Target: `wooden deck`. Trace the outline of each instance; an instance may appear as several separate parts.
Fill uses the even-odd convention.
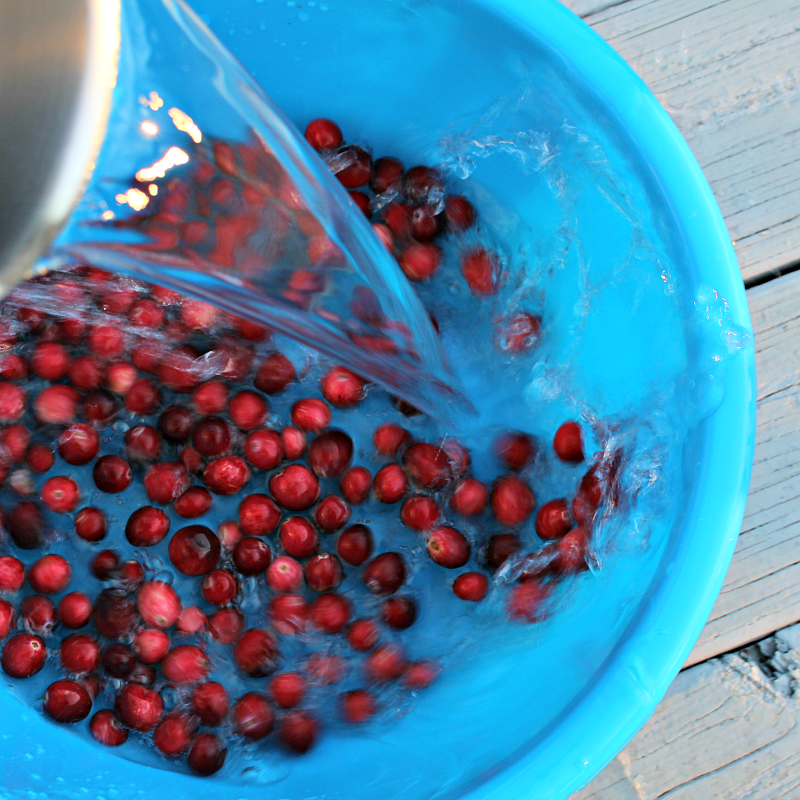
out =
[[[711,184],[728,225],[746,283],[755,334],[758,376],[758,417],[755,462],[748,506],[734,559],[718,602],[687,664],[646,726],[611,764],[573,800],[771,800],[800,798],[800,507],[800,191],[800,0],[563,0],[618,51],[651,88],[686,137]]]

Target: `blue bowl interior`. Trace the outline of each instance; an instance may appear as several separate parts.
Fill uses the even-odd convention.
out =
[[[317,116],[328,116],[372,146],[375,155],[394,154],[408,163],[447,163],[481,209],[487,229],[506,246],[511,263],[548,298],[543,362],[525,388],[532,402],[544,391],[542,380],[555,374],[569,394],[590,400],[598,417],[623,421],[651,409],[660,420],[646,431],[668,451],[660,465],[670,490],[650,493],[631,531],[607,530],[603,569],[573,581],[552,618],[531,628],[485,624],[475,649],[461,652],[452,666],[403,719],[324,737],[312,754],[297,760],[270,754],[251,763],[236,760],[212,789],[194,777],[119,758],[45,721],[0,692],[2,787],[12,794],[30,789],[69,799],[89,794],[131,798],[154,792],[179,800],[207,790],[224,800],[253,797],[296,798],[563,797],[587,781],[617,752],[651,713],[700,631],[722,582],[743,512],[753,440],[753,354],[747,345],[734,356],[729,339],[746,342],[750,322],[735,258],[713,198],[687,147],[647,89],[599,39],[556,2],[339,0],[295,3],[195,0],[193,7],[298,126]],[[577,276],[587,275],[599,291],[588,313],[574,306],[587,292]],[[565,370],[558,371],[566,337],[575,335],[576,313],[582,322]],[[463,377],[479,389],[480,364]],[[542,419],[543,430],[560,420]]]

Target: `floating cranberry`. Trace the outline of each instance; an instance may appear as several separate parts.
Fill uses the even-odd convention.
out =
[[[297,590],[302,585],[304,573],[302,566],[295,559],[288,556],[279,556],[275,561],[270,564],[266,576],[267,582],[271,589],[278,592],[289,592]]]
[[[372,477],[369,471],[363,467],[352,467],[340,478],[340,489],[346,501],[352,505],[357,505],[362,503],[367,499],[372,482]]]
[[[381,455],[387,458],[395,458],[399,450],[411,443],[412,438],[410,433],[405,429],[394,423],[385,423],[378,426],[373,433],[373,445],[376,451]]]
[[[170,640],[169,636],[165,631],[155,628],[147,628],[137,632],[134,641],[134,648],[141,661],[146,664],[155,664],[161,662],[169,651],[170,645]]]
[[[179,462],[163,462],[150,465],[144,476],[143,482],[148,498],[152,502],[164,505],[171,502],[185,492],[189,487],[189,478],[183,464]]]
[[[221,606],[229,604],[235,597],[238,591],[238,583],[235,577],[230,571],[223,569],[215,569],[206,575],[201,583],[201,593],[205,600],[214,605]]]
[[[491,495],[491,505],[494,516],[500,523],[510,526],[521,524],[531,515],[535,506],[535,498],[529,486],[521,480],[515,476],[508,475],[498,479],[493,487]]]
[[[159,458],[161,451],[161,440],[156,429],[148,425],[140,425],[128,430],[125,435],[126,454],[133,462],[152,462]]]
[[[201,682],[206,679],[209,669],[209,661],[201,649],[192,645],[178,645],[171,650],[165,658],[162,664],[162,671],[165,678],[172,683],[179,685],[189,685]]]
[[[565,574],[573,574],[587,569],[586,552],[589,534],[585,528],[577,527],[565,534],[556,546],[556,557],[553,563],[554,571]]]
[[[0,556],[0,592],[9,593],[15,593],[22,587],[24,580],[24,566],[21,561],[12,556]]]
[[[112,393],[123,396],[128,392],[138,376],[138,371],[134,365],[123,362],[119,362],[109,366],[106,372],[105,381],[106,386]]]
[[[373,620],[364,618],[356,620],[351,624],[347,634],[348,641],[353,649],[359,652],[366,652],[372,649],[379,642],[380,634],[377,624]]]
[[[85,399],[83,405],[83,412],[89,421],[98,425],[103,426],[110,422],[118,410],[118,404],[114,397],[104,389],[100,389],[89,394]]]
[[[30,442],[31,434],[21,422],[4,428],[0,429],[0,452],[13,463],[18,463],[22,461]]]
[[[475,218],[475,211],[473,206],[464,196],[450,196],[445,199],[445,214],[449,230],[460,232],[468,229],[474,224]]]
[[[465,251],[462,256],[461,265],[461,271],[474,296],[480,298],[495,294],[497,287],[497,281],[500,268],[499,260],[496,254],[481,247]]]
[[[164,319],[164,315],[163,311],[159,305],[151,299],[146,298],[137,301],[131,307],[128,313],[128,319],[134,327],[147,328],[153,329],[162,327]]]
[[[457,485],[450,499],[450,507],[456,513],[463,516],[477,516],[483,512],[489,500],[489,491],[483,483],[474,478],[466,478]]]
[[[306,583],[311,590],[317,592],[327,592],[336,589],[342,583],[343,573],[341,563],[335,555],[328,553],[321,553],[311,558],[305,568]]]
[[[234,548],[232,556],[236,568],[244,575],[256,575],[264,573],[270,566],[272,556],[269,546],[261,540],[253,537],[247,537],[240,540]]]
[[[282,708],[292,708],[298,705],[301,701],[305,693],[306,684],[304,679],[301,674],[294,672],[287,672],[273,677],[270,684],[270,688],[272,696],[276,704]]]
[[[387,226],[392,234],[399,239],[404,240],[410,238],[411,234],[411,223],[412,207],[404,203],[394,202],[386,207],[384,214]]]
[[[513,587],[509,596],[507,607],[507,611],[510,618],[516,621],[532,623],[542,620],[546,616],[544,606],[549,594],[548,587],[535,580],[528,580]]]
[[[404,167],[398,159],[390,157],[383,157],[376,160],[374,163],[372,176],[370,180],[370,186],[376,194],[379,194],[391,190],[395,192],[399,192],[401,188],[404,171]]]
[[[114,589],[105,589],[98,596],[95,602],[93,616],[94,623],[99,633],[109,639],[121,639],[128,635],[132,630],[136,621],[136,607],[132,598],[124,593]]]
[[[10,353],[5,353],[0,358],[0,378],[10,381],[17,380],[21,380],[27,377],[28,373],[28,367],[27,363],[21,356]]]
[[[495,441],[495,450],[498,457],[506,468],[516,471],[520,471],[528,464],[535,454],[535,447],[532,439],[524,433],[507,432]]]
[[[6,641],[0,655],[0,665],[5,673],[13,678],[28,678],[36,674],[43,668],[47,655],[47,649],[42,639],[38,636],[26,633],[21,633]]]
[[[87,624],[91,617],[92,607],[92,601],[87,595],[81,592],[71,592],[63,597],[58,608],[58,613],[62,623],[66,627],[72,629],[80,628]]]
[[[252,465],[258,469],[269,470],[274,469],[282,461],[284,453],[280,434],[276,431],[266,428],[262,428],[249,434],[245,443],[245,455]]]
[[[438,213],[435,205],[427,204],[423,204],[414,208],[411,215],[411,226],[412,236],[420,242],[428,242],[440,233],[443,227],[443,217],[441,213]]]
[[[183,407],[173,405],[164,410],[161,415],[158,422],[158,430],[166,441],[173,443],[182,443],[187,440],[192,429],[193,419],[191,412]]]
[[[108,455],[98,459],[93,469],[93,476],[96,487],[105,493],[118,493],[123,491],[130,485],[132,478],[132,471],[129,463],[124,459],[118,456]]]
[[[315,742],[319,725],[315,718],[305,711],[292,711],[285,715],[279,723],[278,734],[279,739],[284,746],[294,752],[301,754],[308,752]]]
[[[263,677],[273,673],[276,669],[279,653],[277,643],[274,636],[266,630],[253,628],[244,633],[234,647],[234,658],[241,671],[251,677]]]
[[[372,228],[386,249],[392,254],[394,250],[394,237],[390,228],[386,225],[378,223],[373,223]]]
[[[361,148],[355,145],[349,145],[340,149],[337,153],[337,163],[345,165],[336,172],[336,176],[345,188],[352,189],[360,187],[369,181],[372,174],[372,160],[369,154]]]
[[[77,483],[71,478],[64,476],[54,476],[46,481],[42,487],[40,495],[42,501],[49,510],[56,513],[68,513],[74,510],[80,499],[80,493]]]
[[[283,635],[293,636],[302,631],[305,627],[308,611],[305,601],[299,594],[288,593],[275,596],[270,603],[270,617],[272,625],[277,632]]]
[[[400,588],[406,577],[406,569],[402,557],[397,552],[385,552],[372,559],[364,570],[362,578],[368,590],[374,594],[383,595],[389,595],[394,593]]]
[[[373,549],[373,538],[370,529],[362,524],[355,524],[343,531],[339,538],[337,545],[338,555],[347,563],[357,567],[362,564],[371,556]]]
[[[86,718],[91,711],[92,703],[92,698],[84,686],[72,680],[58,680],[51,684],[45,692],[43,702],[43,710],[55,721],[63,723],[75,723]]]
[[[198,716],[202,724],[209,727],[216,727],[224,721],[228,714],[229,702],[226,691],[223,686],[215,682],[207,682],[196,685],[193,690],[190,703],[192,711]]]
[[[305,132],[305,139],[317,150],[326,150],[338,147],[341,143],[343,138],[341,130],[335,123],[330,120],[322,118],[318,118],[311,121],[307,126]]]
[[[234,424],[240,429],[246,431],[254,430],[264,423],[268,410],[268,405],[262,397],[253,391],[246,390],[240,392],[233,397],[229,404],[229,413]]]
[[[470,558],[471,547],[469,542],[460,531],[449,526],[439,526],[431,531],[428,536],[427,545],[428,554],[435,563],[441,566],[452,569],[464,566]]]
[[[439,518],[440,513],[438,505],[433,498],[425,496],[415,496],[405,500],[401,507],[400,516],[403,524],[415,531],[426,531],[435,525]]]
[[[175,590],[168,584],[159,580],[146,582],[137,592],[137,607],[145,623],[151,626],[166,629],[177,623],[181,610],[181,602]]]
[[[16,545],[22,549],[28,550],[37,549],[44,544],[46,533],[45,525],[39,505],[32,501],[23,501],[17,504],[4,521],[4,525]]]
[[[269,489],[276,501],[284,508],[294,511],[306,510],[315,504],[319,497],[320,491],[319,482],[315,475],[306,467],[292,464],[272,476],[269,481]]]
[[[100,646],[96,638],[87,634],[73,634],[64,638],[61,644],[60,659],[63,669],[68,673],[78,674],[91,672],[97,670],[100,665]]]
[[[198,358],[198,354],[193,348],[186,346],[181,346],[169,352],[157,368],[156,374],[161,384],[178,393],[188,393],[193,391],[200,382],[200,377],[205,367],[203,362]]]
[[[533,347],[539,339],[541,328],[541,318],[526,312],[522,312],[514,315],[503,322],[499,329],[499,346],[501,350],[513,353],[520,353]]]
[[[227,607],[218,610],[211,615],[208,620],[208,627],[213,638],[221,644],[226,646],[234,643],[239,637],[244,629],[244,616],[236,609],[231,607]]]
[[[46,472],[53,466],[55,458],[51,449],[43,445],[35,444],[31,446],[26,455],[26,463],[31,470],[41,473]]]
[[[318,436],[309,446],[308,455],[309,465],[316,475],[324,478],[337,477],[345,471],[352,457],[353,451],[353,443],[351,438],[345,433],[341,431],[329,431]]]
[[[128,738],[128,732],[114,712],[106,708],[95,713],[92,718],[89,725],[90,733],[96,741],[107,746],[114,747],[120,746],[126,742]]]
[[[153,731],[153,744],[164,756],[173,757],[179,755],[188,747],[196,728],[196,723],[186,714],[178,712],[171,712],[160,721]]]
[[[325,533],[332,533],[344,526],[350,518],[351,511],[349,505],[341,498],[335,495],[331,495],[323,498],[314,510],[314,520],[318,527]]]
[[[285,356],[279,353],[274,353],[267,356],[260,366],[254,380],[254,384],[257,389],[269,395],[281,393],[293,382],[297,379],[296,373],[293,365]]]
[[[231,715],[233,724],[237,733],[253,741],[259,741],[267,736],[273,729],[275,718],[274,712],[268,701],[261,695],[255,692],[249,692],[242,696],[234,705]]]
[[[44,594],[52,594],[61,592],[68,585],[71,575],[71,568],[69,562],[60,555],[50,554],[41,558],[30,567],[28,574],[28,580],[34,591]]]
[[[206,485],[212,492],[222,495],[233,495],[240,491],[249,480],[251,476],[251,472],[246,462],[240,456],[225,456],[211,460],[206,466],[203,473],[203,478]]]
[[[577,422],[569,421],[562,424],[558,429],[554,437],[553,446],[557,456],[563,461],[575,463],[582,461],[584,457],[581,428]]]
[[[365,676],[373,683],[387,682],[401,677],[407,669],[408,665],[404,652],[397,644],[384,644],[379,646],[366,657],[363,665]]]
[[[180,310],[180,316],[182,324],[190,331],[206,331],[213,327],[219,315],[219,310],[215,307],[203,301],[188,298],[184,300]]]
[[[199,386],[194,392],[192,398],[193,405],[197,413],[206,415],[211,414],[217,414],[223,411],[227,403],[229,392],[227,385],[220,381],[210,381]]]
[[[488,590],[488,579],[480,573],[476,572],[467,572],[458,576],[453,583],[453,590],[457,597],[465,601],[478,602],[484,599]]]
[[[178,571],[185,575],[194,576],[204,575],[213,569],[219,561],[221,550],[220,542],[212,530],[202,525],[191,525],[181,529],[174,534],[170,541],[168,549],[170,559]]]
[[[77,414],[78,394],[72,387],[61,385],[56,385],[44,389],[37,397],[34,404],[34,411],[39,422],[43,424],[67,424],[72,422]],[[24,409],[24,392],[20,414],[16,416],[6,410],[8,407],[6,398],[0,392],[0,421],[9,422],[14,422],[18,419]],[[0,391],[4,385],[0,384]]]
[[[387,504],[392,504],[398,502],[405,494],[408,488],[408,480],[404,471],[398,465],[392,464],[380,469],[376,474],[373,480],[373,492],[376,498],[381,502]]]
[[[212,503],[212,497],[209,491],[203,487],[193,486],[188,489],[174,501],[173,507],[176,514],[184,518],[196,518],[204,515],[210,510]]]
[[[160,393],[154,382],[150,379],[146,377],[136,379],[124,397],[124,402],[126,407],[131,413],[142,415],[148,415],[153,413],[158,407],[161,401]]]
[[[305,453],[307,440],[304,432],[291,426],[286,426],[281,433],[281,441],[287,459],[292,460],[297,460]]]
[[[178,618],[177,624],[177,628],[180,632],[189,634],[200,633],[206,629],[208,621],[204,612],[196,606],[190,606],[182,609]]]
[[[442,254],[439,246],[423,242],[412,242],[406,246],[399,256],[398,262],[405,276],[412,281],[421,281],[430,278],[440,266]]]
[[[86,507],[77,513],[74,520],[74,525],[75,531],[78,536],[86,541],[95,542],[101,541],[105,537],[107,530],[107,526],[105,516],[100,509],[93,507]]]
[[[451,477],[451,467],[448,455],[442,448],[426,443],[415,443],[408,447],[403,456],[403,465],[411,481],[416,485],[430,491],[437,491],[443,488]]]
[[[414,166],[406,172],[402,186],[403,193],[408,201],[414,203],[427,202],[441,196],[444,188],[441,176],[436,169],[425,166]]]
[[[543,539],[547,540],[559,538],[568,532],[572,526],[566,500],[559,499],[551,501],[543,505],[537,514],[535,524],[537,534]]]
[[[209,733],[200,733],[192,742],[187,758],[187,763],[192,770],[202,776],[209,776],[219,771],[225,763],[227,749],[217,735]]]
[[[317,398],[305,398],[294,402],[291,411],[291,419],[294,426],[303,431],[319,432],[328,426],[331,420],[331,409],[324,401]]]
[[[20,387],[14,384],[0,381],[0,423],[6,424],[16,422],[23,416],[27,406],[27,399],[25,391]],[[39,398],[37,398],[36,404],[37,417],[43,422],[49,422],[49,419],[41,419],[39,408]],[[42,410],[47,417],[47,399],[42,404]]]
[[[414,602],[411,598],[403,596],[396,596],[385,599],[382,604],[382,617],[385,624],[391,628],[398,630],[404,630],[408,628],[415,622],[417,614],[416,606]]]
[[[45,636],[51,634],[57,622],[57,616],[55,607],[49,598],[39,595],[35,595],[25,598],[19,605],[19,617],[25,629],[35,634]]]
[[[360,724],[365,722],[373,716],[377,710],[377,702],[374,696],[369,692],[365,690],[353,690],[345,693],[341,696],[340,703],[341,716],[346,722],[354,724]]]
[[[147,732],[153,729],[163,716],[164,708],[163,700],[158,693],[147,687],[136,684],[127,684],[119,692],[116,699],[116,709],[122,722],[129,727],[140,732]]]
[[[349,369],[341,366],[337,366],[330,369],[322,379],[321,386],[323,395],[330,404],[338,408],[349,408],[359,403],[363,398],[365,390],[365,384],[363,380]]]
[[[403,683],[408,687],[414,690],[428,688],[436,679],[440,671],[438,665],[432,662],[416,662],[408,665],[403,677]]]
[[[287,518],[280,526],[279,536],[282,547],[289,555],[299,559],[307,558],[317,553],[318,539],[314,526],[304,518],[295,516]]]
[[[60,434],[57,444],[59,455],[69,464],[79,466],[90,462],[97,455],[99,448],[99,437],[95,429],[89,425],[81,423],[76,423],[71,425]]]
[[[281,511],[273,500],[265,494],[254,494],[248,496],[241,501],[238,508],[239,527],[246,536],[266,536],[273,532],[277,526],[281,516]]]

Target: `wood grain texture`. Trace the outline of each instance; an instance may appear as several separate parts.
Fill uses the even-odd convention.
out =
[[[800,626],[794,626],[745,651],[706,662],[681,673],[647,724],[610,765],[573,800],[751,800],[787,800],[800,797],[800,632]]]
[[[620,53],[652,89],[682,131],[711,184],[732,235],[745,281],[770,274],[800,260],[800,58],[800,0],[564,0]]]

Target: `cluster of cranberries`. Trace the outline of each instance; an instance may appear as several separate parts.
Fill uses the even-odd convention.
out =
[[[346,367],[331,366],[316,386],[298,376],[295,365],[272,345],[268,330],[167,290],[126,281],[89,266],[38,278],[4,304],[0,321],[0,475],[8,501],[1,512],[4,536],[0,567],[0,667],[12,679],[32,678],[50,661],[64,674],[44,690],[43,711],[61,724],[89,720],[90,735],[107,746],[121,746],[132,732],[148,737],[164,757],[185,756],[189,768],[204,776],[220,770],[233,740],[261,741],[271,734],[289,751],[306,752],[318,736],[321,720],[308,700],[310,686],[338,693],[339,714],[346,723],[363,723],[380,711],[380,686],[395,683],[417,691],[436,680],[439,666],[407,657],[400,633],[413,627],[419,608],[407,581],[411,568],[400,548],[378,551],[368,521],[358,522],[360,505],[376,501],[417,537],[458,598],[471,604],[485,600],[492,576],[511,558],[517,567],[506,594],[508,616],[532,623],[544,617],[547,599],[558,577],[584,570],[593,517],[606,498],[611,472],[601,458],[591,461],[575,495],[538,504],[527,479],[539,445],[523,432],[506,432],[494,445],[505,471],[490,486],[470,475],[470,453],[456,441],[418,441],[399,422],[385,421],[373,428],[371,457],[383,465],[372,472],[358,463],[352,435],[331,426],[334,410],[356,409],[372,387]],[[405,170],[395,158],[372,160],[360,147],[341,147],[341,133],[331,121],[314,120],[305,135],[316,148],[349,157],[337,177],[350,189],[369,184],[376,196],[396,191],[375,227],[413,281],[432,275],[441,257],[433,240],[444,227],[462,229],[474,223],[474,210],[465,198],[445,196],[440,177],[426,166]],[[497,278],[497,258],[484,249],[464,255],[462,272],[474,295],[491,294]],[[552,446],[558,459],[578,465],[585,461],[582,429],[570,420],[555,432]],[[123,520],[109,518],[97,497],[121,495],[139,485],[148,498]],[[212,677],[222,653],[258,689],[235,696]],[[311,635],[310,642],[338,637],[353,656],[346,660],[323,646],[304,659],[288,658],[287,643]],[[202,599],[192,603],[148,564],[152,552],[160,552]],[[252,619],[240,607],[245,581],[258,582],[269,599]],[[282,421],[272,412],[270,400],[299,385],[303,391]],[[76,586],[77,563],[44,549],[89,554],[90,578]],[[493,532],[482,541],[471,541],[458,521],[482,517]],[[345,578],[355,578],[364,596],[375,598],[359,616],[357,598],[339,590]],[[236,497],[236,518],[203,525],[227,497]],[[522,527],[532,522],[543,544],[535,553],[523,554]],[[48,298],[49,313],[25,301],[37,293]],[[356,688],[336,689],[349,671],[358,673]],[[353,191],[353,198],[367,211],[371,198]],[[519,342],[532,333],[522,324]],[[106,537],[119,546],[103,550]],[[398,415],[387,401],[387,418]]]

